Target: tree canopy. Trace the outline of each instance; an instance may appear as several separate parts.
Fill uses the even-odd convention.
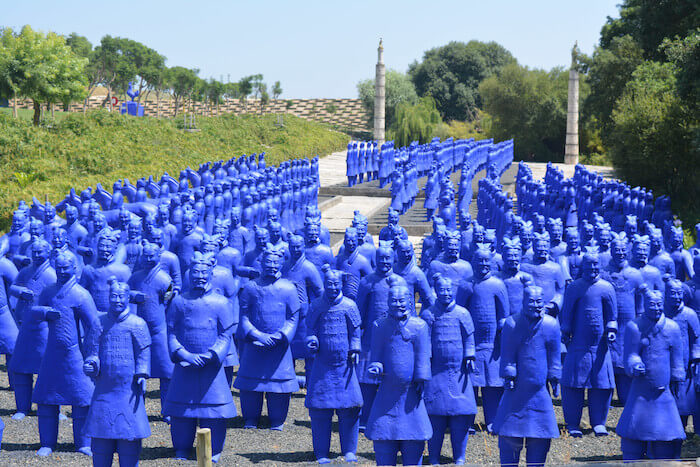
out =
[[[404,103],[411,105],[415,104],[419,99],[411,79],[405,74],[391,69],[386,72],[385,91],[385,127],[390,128],[394,122],[396,110],[399,104]],[[370,122],[374,120],[375,79],[368,79],[362,81],[357,84],[358,93],[363,105],[369,116]]]
[[[2,36],[2,46],[3,52],[0,56],[0,76],[3,82],[0,86],[1,92],[24,96],[32,99],[34,106],[34,124],[39,125],[42,103],[60,103],[78,99],[84,95],[86,85],[85,70],[87,59],[77,56],[67,44],[65,38],[52,32],[45,34],[34,30],[29,26],[24,26],[19,34],[15,34],[11,29],[4,29]]]
[[[426,51],[421,62],[415,62],[410,65],[408,73],[419,96],[429,95],[434,98],[439,111],[444,120],[471,120],[475,118],[482,102],[478,90],[479,85],[483,80],[496,73],[506,65],[516,62],[510,52],[495,42],[484,43],[477,41],[464,42],[451,42],[447,45]]]

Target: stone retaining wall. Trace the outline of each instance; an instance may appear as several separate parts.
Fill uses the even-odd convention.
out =
[[[330,124],[342,130],[357,131],[370,131],[368,115],[363,107],[360,99],[282,99],[272,100],[261,110],[259,99],[232,99],[225,102],[213,110],[203,103],[194,103],[194,112],[199,115],[215,115],[229,113],[238,115],[246,113],[253,114],[278,114],[287,113],[303,118]],[[160,116],[175,116],[175,102],[171,99],[162,99],[159,104]],[[145,105],[144,115],[149,116],[156,116],[156,103],[152,93]],[[92,96],[88,102],[88,109],[101,108],[106,96]],[[32,109],[34,104],[28,99],[21,99],[17,101],[19,108]],[[70,105],[69,111],[76,112],[83,110],[83,102],[77,102]],[[177,112],[179,116],[182,111],[181,105]],[[9,106],[14,105],[10,99]]]

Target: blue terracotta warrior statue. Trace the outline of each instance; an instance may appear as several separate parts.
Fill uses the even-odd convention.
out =
[[[473,424],[477,410],[474,391],[471,382],[471,374],[475,369],[475,353],[474,326],[469,312],[464,308],[456,304],[453,296],[451,280],[438,275],[434,280],[437,299],[435,304],[421,313],[421,317],[428,325],[432,350],[431,365],[432,379],[426,383],[424,396],[426,408],[432,425],[433,435],[428,441],[430,463],[435,465],[440,463],[440,454],[446,429],[449,425],[454,463],[458,465],[464,465],[469,429]]]
[[[74,258],[61,253],[56,259],[55,266],[57,281],[55,285],[47,286],[40,295],[37,306],[31,309],[33,319],[47,321],[49,330],[46,350],[39,369],[33,399],[38,405],[38,422],[41,447],[37,453],[41,456],[49,456],[56,447],[58,435],[59,409],[60,405],[72,405],[74,443],[77,451],[91,456],[90,441],[83,429],[94,388],[92,381],[83,371],[82,332],[89,334],[92,328],[99,325],[96,306],[89,292],[79,285],[75,275],[76,267]]]
[[[323,294],[323,282],[319,273],[315,266],[306,259],[304,240],[303,236],[290,234],[288,239],[290,258],[284,265],[282,271],[282,276],[294,284],[297,289],[300,305],[300,314],[296,332],[291,343],[292,355],[294,359],[306,359],[306,368],[308,373],[312,360],[307,357],[307,351],[305,341],[307,329],[306,321],[309,308],[311,302]]]
[[[112,281],[110,289],[110,307],[108,312],[100,316],[99,325],[93,328],[87,340],[89,346],[86,350],[87,355],[83,366],[85,373],[95,380],[95,387],[84,430],[85,435],[91,438],[94,467],[111,467],[115,451],[119,456],[120,467],[138,466],[141,449],[141,440],[150,436],[150,429],[145,407],[146,381],[149,375],[151,340],[146,322],[129,311],[130,289],[126,283]]]
[[[334,410],[338,417],[341,450],[346,462],[357,462],[356,454],[359,428],[359,416],[362,398],[356,371],[361,346],[360,335],[360,314],[354,302],[342,295],[342,274],[326,265],[324,269],[325,276],[323,297],[314,301],[307,319],[307,335],[305,341],[310,354],[315,358],[307,378],[308,388],[305,403],[310,413],[314,453],[318,463],[329,463],[329,453],[332,428],[331,424]]]
[[[171,433],[176,459],[186,459],[192,447],[198,420],[200,427],[211,428],[212,459],[218,461],[224,446],[226,431],[226,419],[236,417],[236,409],[224,371],[223,365],[231,344],[234,329],[233,314],[230,303],[226,298],[213,290],[211,278],[215,262],[213,255],[196,252],[191,260],[191,267],[188,277],[189,285],[184,292],[173,299],[167,312],[168,336],[168,346],[171,358],[175,366],[162,411],[164,415],[171,417]]]
[[[601,276],[614,287],[615,291],[617,307],[617,330],[624,330],[627,323],[641,314],[643,310],[643,301],[641,289],[643,279],[639,270],[630,266],[626,256],[627,248],[627,238],[624,233],[618,234],[613,232],[613,239],[611,243],[611,259],[607,267],[601,272]],[[631,381],[625,372],[623,342],[621,338],[609,343],[609,347],[615,375],[615,384],[618,398],[624,406]]]
[[[664,286],[661,272],[655,267],[648,263],[650,252],[650,239],[648,235],[644,235],[634,234],[632,241],[633,241],[631,265],[641,272],[644,283],[648,286],[656,290],[663,290]]]
[[[118,238],[116,233],[110,229],[103,229],[99,235],[97,246],[97,257],[95,263],[85,266],[81,279],[81,285],[86,288],[93,298],[97,307],[98,311],[105,312],[109,309],[109,281],[115,277],[118,281],[125,282],[129,279],[131,272],[128,266],[115,260],[115,253],[118,243]]]
[[[320,274],[323,264],[334,264],[334,259],[331,248],[326,244],[322,242],[320,237],[321,227],[320,219],[316,219],[307,217],[304,224],[304,232],[306,251],[306,258],[315,265]]]
[[[39,237],[32,246],[32,263],[21,270],[10,289],[10,293],[17,298],[15,314],[20,325],[15,346],[14,358],[10,359],[9,370],[13,375],[13,383],[17,412],[11,417],[15,420],[21,420],[30,412],[32,403],[33,375],[38,374],[47,344],[48,330],[47,321],[34,319],[31,308],[38,303],[38,299],[45,288],[56,284],[56,273],[49,261],[50,245]]]
[[[561,309],[566,278],[563,270],[560,264],[552,260],[550,256],[550,245],[549,234],[545,232],[540,234],[536,232],[534,235],[532,263],[523,263],[522,270],[530,274],[533,278],[534,284],[542,288],[547,313],[556,317]]]
[[[281,272],[283,252],[269,244],[263,255],[262,273],[260,277],[246,284],[240,296],[240,318],[239,336],[241,344],[241,358],[239,370],[234,385],[241,393],[241,408],[246,428],[257,428],[261,413],[263,397],[266,396],[271,429],[282,430],[287,415],[291,394],[299,389],[294,367],[290,344],[295,334],[299,318],[300,306],[297,288],[292,282],[283,278]]]
[[[499,373],[500,333],[506,318],[510,315],[509,302],[506,287],[501,279],[492,274],[491,269],[492,254],[485,244],[481,244],[473,256],[472,261],[474,269],[474,276],[471,282],[463,285],[457,293],[457,303],[468,309],[471,314],[475,328],[474,335],[476,349],[475,370],[471,377],[471,382],[476,389],[481,388],[482,399],[486,429],[491,433],[491,425],[503,392],[503,381]]]
[[[430,354],[430,339],[427,325],[422,319],[410,316],[409,291],[401,279],[390,279],[390,288],[388,296],[389,315],[374,322],[372,327],[371,361],[366,371],[381,381],[367,421],[366,436],[373,441],[377,465],[396,465],[398,451],[402,453],[403,465],[420,465],[426,440],[430,439],[433,433],[423,397],[425,383],[431,378]]]
[[[523,298],[524,288],[528,285],[533,285],[534,283],[531,275],[520,270],[522,251],[521,243],[518,237],[511,239],[505,236],[503,239],[503,250],[504,268],[500,275],[501,280],[504,282],[509,300],[509,307],[511,315],[516,315],[522,311]]]
[[[362,255],[358,249],[358,235],[356,229],[352,227],[348,227],[345,231],[344,241],[343,244],[344,248],[342,252],[339,252],[335,259],[335,268],[340,271],[345,273],[343,284],[343,295],[348,298],[354,301],[356,300],[360,281],[366,276],[373,272],[370,262]]]
[[[418,292],[421,302],[422,309],[432,306],[435,301],[435,295],[424,273],[418,266],[416,262],[412,243],[408,240],[401,239],[396,248],[397,258],[393,267],[395,272],[405,280],[410,292],[412,314],[416,316],[415,296]]]
[[[645,456],[651,459],[676,459],[679,452],[677,444],[687,437],[673,395],[678,393],[680,384],[686,380],[686,372],[683,360],[683,339],[677,323],[663,314],[664,300],[662,292],[646,288],[644,294],[644,314],[627,323],[624,335],[624,348],[625,368],[632,381],[627,401],[615,431],[621,438],[621,448],[624,461],[642,460]]]
[[[565,293],[564,302],[560,318],[563,340],[567,345],[567,356],[564,361],[562,380],[562,407],[567,428],[571,437],[582,437],[580,423],[584,402],[584,392],[588,389],[588,401],[590,422],[596,436],[606,436],[608,433],[605,425],[614,387],[614,372],[608,344],[615,341],[617,332],[617,303],[615,290],[611,284],[600,277],[600,265],[597,252],[589,251],[584,256],[582,267],[581,278],[571,283]]]
[[[439,273],[444,277],[451,279],[453,286],[453,294],[456,296],[459,289],[466,286],[472,278],[474,274],[470,263],[460,258],[461,242],[460,232],[456,231],[447,231],[443,247],[442,256],[430,262],[429,271],[427,275],[430,282],[435,274]]]
[[[689,416],[693,414],[694,420],[698,416],[695,384],[697,380],[696,368],[700,360],[700,323],[696,312],[684,305],[683,300],[684,290],[683,283],[669,275],[665,275],[664,279],[666,283],[664,298],[664,315],[678,324],[682,338],[683,367],[687,369],[685,380],[679,383],[677,394],[674,393],[683,425],[686,426]],[[680,457],[681,442],[677,444],[676,458]]]
[[[505,381],[505,390],[493,423],[493,432],[499,435],[500,465],[518,465],[521,451],[525,446],[527,466],[544,466],[552,438],[559,438],[559,432],[551,398],[547,388],[548,383],[554,397],[558,397],[561,374],[561,335],[559,325],[556,319],[546,314],[542,288],[527,284],[523,294],[522,312],[507,319],[503,331],[501,346],[501,375]]]
[[[700,250],[693,250],[693,256],[694,274],[693,278],[685,282],[685,287],[684,300],[685,304],[700,314]]]
[[[407,239],[408,236],[405,228],[399,225],[399,211],[389,208],[388,213],[388,225],[382,228],[379,234],[379,241],[393,241],[397,239]]]
[[[374,327],[373,323],[388,316],[389,308],[389,300],[390,278],[395,278],[405,285],[403,279],[392,273],[393,252],[388,242],[381,242],[376,254],[376,261],[377,265],[374,272],[363,279],[359,287],[357,304],[362,320],[362,346],[358,371],[358,376],[363,397],[363,407],[360,420],[360,431],[364,430],[378,387],[379,379],[367,372],[367,366],[370,362],[370,349]]]
[[[150,351],[149,374],[151,378],[159,378],[160,390],[161,410],[166,397],[174,366],[168,350],[166,311],[173,294],[173,283],[171,278],[163,269],[161,265],[161,251],[158,245],[144,241],[141,259],[129,280],[129,284],[132,289],[143,294],[143,298],[137,306],[137,313],[146,323],[151,341]]]

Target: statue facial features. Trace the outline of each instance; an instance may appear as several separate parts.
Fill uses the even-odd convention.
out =
[[[531,289],[524,294],[524,306],[523,308],[524,314],[529,321],[536,321],[541,319],[544,313],[544,302],[541,289],[537,286],[537,290],[533,287],[529,287],[525,290]]]
[[[356,250],[357,246],[357,235],[354,233],[345,232],[344,242],[344,246],[347,254],[348,253],[352,253]]]
[[[655,292],[647,293],[645,300],[645,307],[644,314],[646,318],[654,322],[658,321],[663,314],[663,302],[662,295],[657,291],[653,291]]]
[[[510,248],[505,251],[504,260],[504,265],[505,269],[511,273],[518,272],[520,268],[521,254],[516,248]]]
[[[276,254],[264,254],[262,264],[263,272],[266,277],[270,277],[277,276],[281,267],[281,257]]]
[[[444,306],[448,306],[453,301],[452,284],[450,280],[445,278],[441,278],[435,282],[435,292],[439,303]]]
[[[407,264],[412,261],[414,254],[413,249],[411,244],[407,242],[399,242],[398,253],[398,258],[401,264]]]
[[[391,317],[398,321],[403,322],[407,320],[409,316],[410,308],[408,289],[402,286],[391,287],[389,294],[389,310]]]
[[[376,254],[377,271],[381,274],[385,275],[389,273],[392,269],[393,257],[393,253],[390,249],[384,248],[378,248]]]
[[[683,289],[681,283],[676,281],[671,280],[666,287],[665,294],[665,298],[668,304],[670,309],[675,310],[679,309],[683,304]]]
[[[612,258],[616,264],[622,264],[626,260],[626,256],[627,252],[625,243],[621,241],[616,241],[612,243],[611,253]]]
[[[329,300],[335,300],[341,295],[342,291],[342,279],[340,274],[327,274],[325,279],[324,288],[326,295]]]
[[[75,266],[74,261],[70,258],[59,255],[55,263],[55,268],[57,279],[58,284],[65,284],[69,280],[75,275]]]
[[[50,253],[50,249],[48,243],[42,241],[40,242],[35,242],[32,246],[32,263],[35,265],[39,265],[45,262],[49,257]]]
[[[459,240],[455,238],[451,237],[446,240],[445,249],[446,255],[446,259],[450,262],[454,262],[459,259],[460,247]]]
[[[546,239],[538,239],[533,246],[533,251],[536,258],[540,260],[547,260],[549,256],[550,246],[550,242]]]
[[[190,278],[193,289],[201,290],[205,290],[210,280],[212,268],[206,264],[200,263],[193,263],[193,264],[190,270]]]
[[[599,260],[597,256],[584,256],[584,259],[582,263],[581,273],[581,277],[591,282],[595,281],[598,277],[600,272],[599,264]]]
[[[491,260],[489,252],[480,250],[476,252],[475,257],[475,272],[479,278],[483,279],[489,275],[491,271]]]
[[[101,238],[98,242],[97,249],[98,257],[102,260],[107,261],[111,259],[115,251],[116,246],[112,240],[104,238]]]
[[[114,287],[114,286],[110,288],[109,301],[110,306],[109,309],[110,315],[114,316],[118,316],[127,309],[129,302],[129,293],[127,289],[123,287]]]

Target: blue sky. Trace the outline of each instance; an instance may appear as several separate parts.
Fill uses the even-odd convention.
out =
[[[496,41],[512,52],[520,63],[537,69],[569,65],[571,45],[577,40],[582,51],[591,54],[607,16],[618,17],[617,0],[495,0],[487,1],[458,0],[326,1],[236,0],[201,0],[197,2],[178,0],[124,0],[119,2],[68,0],[0,0],[0,25],[16,28],[29,23],[33,28],[67,34],[75,32],[86,36],[94,45],[106,34],[131,38],[152,47],[168,58],[168,67],[177,65],[200,69],[200,76],[234,81],[245,75],[262,73],[268,84],[280,79],[286,98],[357,97],[356,82],[373,76],[378,40],[382,36],[385,47],[385,62],[388,68],[406,71],[410,63],[421,58],[425,50],[453,41]]]

